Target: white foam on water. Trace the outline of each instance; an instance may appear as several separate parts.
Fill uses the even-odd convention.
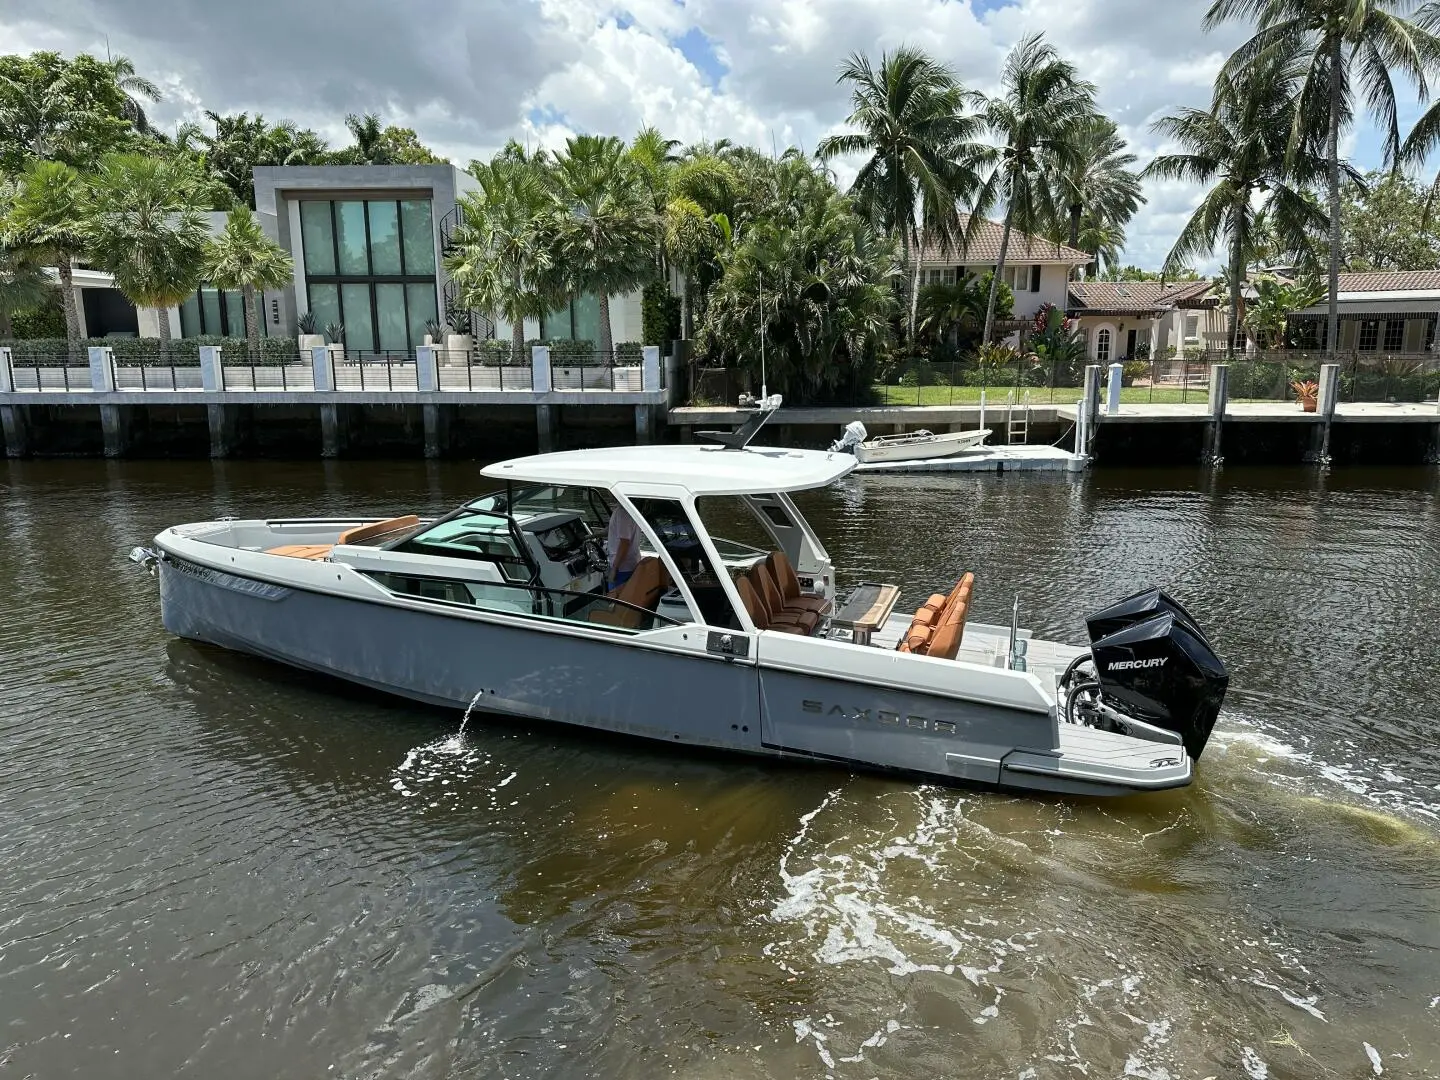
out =
[[[1242,1066],[1247,1076],[1254,1080],[1267,1080],[1269,1073],[1268,1066],[1254,1049],[1245,1045],[1242,1049]]]
[[[391,775],[391,789],[404,798],[426,797],[426,808],[461,807],[500,809],[501,805],[495,793],[517,778],[519,771],[510,771],[503,781],[496,783],[491,779],[507,770],[489,752],[473,746],[457,734],[410,749]]]
[[[1381,1055],[1372,1045],[1367,1042],[1363,1042],[1362,1044],[1365,1051],[1370,1060],[1373,1072],[1375,1076],[1383,1075],[1384,1071]]]
[[[1248,981],[1253,985],[1266,989],[1273,990],[1293,1006],[1306,1012],[1323,1022],[1329,1022],[1323,1012],[1316,1007],[1316,1003],[1319,999],[1318,994],[1303,998],[1261,978],[1252,977]]]
[[[1259,756],[1261,765],[1272,759],[1283,761],[1303,775],[1291,777],[1267,768],[1262,775],[1265,780],[1280,786],[1292,787],[1308,775],[1387,812],[1410,814],[1431,823],[1440,822],[1440,803],[1421,796],[1422,784],[1395,772],[1393,763],[1375,762],[1347,741],[1335,749],[1352,748],[1356,754],[1353,760],[1336,762],[1321,757],[1311,750],[1293,745],[1267,730],[1263,722],[1227,713],[1227,725],[1213,732],[1207,756],[1218,750],[1216,757],[1223,758],[1241,748]]]

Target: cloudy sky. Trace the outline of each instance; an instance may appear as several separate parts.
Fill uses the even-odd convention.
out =
[[[343,114],[376,110],[389,122],[416,128],[424,142],[462,166],[511,138],[554,147],[577,130],[629,136],[647,122],[684,142],[725,137],[766,149],[794,144],[810,150],[848,114],[848,94],[834,83],[838,63],[852,51],[878,52],[901,43],[917,44],[952,65],[970,87],[993,90],[1005,51],[1022,35],[1043,30],[1099,89],[1100,101],[1145,162],[1159,149],[1148,122],[1175,105],[1204,105],[1223,57],[1245,34],[1239,25],[1205,36],[1199,27],[1206,0],[302,0],[5,0],[0,6],[0,47],[9,53],[43,49],[124,53],[166,92],[153,118],[169,130],[205,109],[260,112],[273,121],[287,117],[344,145]],[[1199,194],[1185,186],[1150,184],[1147,205],[1130,227],[1127,260],[1156,268]],[[1362,129],[1348,142],[1355,161],[1365,167],[1379,165],[1375,134]],[[1402,120],[1418,114],[1408,90]]]

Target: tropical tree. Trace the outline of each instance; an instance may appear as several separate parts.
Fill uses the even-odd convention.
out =
[[[613,349],[609,297],[637,289],[656,274],[654,256],[660,225],[639,169],[620,138],[582,135],[568,139],[564,153],[556,153],[552,171],[553,224],[556,242],[555,263],[563,271],[571,292],[595,294],[599,307],[599,349],[607,355]]]
[[[31,257],[0,244],[0,340],[7,340],[15,336],[11,318],[16,312],[38,307],[50,301],[55,289],[40,264]]]
[[[1250,283],[1255,295],[1246,305],[1244,324],[1251,332],[1261,348],[1273,348],[1285,345],[1284,336],[1290,314],[1318,304],[1325,295],[1317,279],[1304,278],[1293,281],[1283,280],[1272,274],[1261,274],[1251,277]]]
[[[1343,203],[1342,253],[1345,268],[1356,272],[1389,270],[1404,271],[1440,269],[1440,234],[1428,207],[1433,194],[1401,172],[1371,172],[1366,175],[1364,189],[1346,191]]]
[[[202,279],[209,235],[199,201],[200,178],[183,158],[128,155],[107,155],[94,178],[83,224],[88,237],[87,252],[90,259],[113,276],[115,287],[136,306],[158,309],[161,351],[167,351],[172,335],[167,311],[194,293]]]
[[[345,124],[354,140],[354,145],[328,154],[327,164],[376,165],[442,164],[446,162],[422,144],[414,129],[384,125],[376,113],[366,113],[362,115],[351,114],[346,116]]]
[[[916,48],[903,47],[882,55],[877,69],[865,55],[855,53],[843,64],[837,82],[852,84],[852,112],[845,122],[857,131],[825,138],[816,151],[823,162],[842,155],[868,155],[849,190],[858,207],[876,226],[899,241],[907,286],[909,336],[914,335],[918,305],[919,271],[924,242],[931,241],[944,255],[964,245],[958,203],[969,201],[982,186],[982,170],[994,152],[979,142],[984,125],[965,108],[970,99],[952,71]]]
[[[77,350],[81,335],[73,278],[73,260],[87,254],[89,237],[85,225],[89,194],[85,179],[75,168],[58,161],[36,160],[20,174],[8,207],[4,224],[5,245],[29,261],[54,264],[58,274],[67,335],[72,354]]]
[[[68,61],[55,52],[38,52],[25,56],[0,56],[0,172],[18,173],[28,162],[47,158],[88,170],[103,153],[128,147],[135,132],[125,114],[130,100],[116,83],[114,70],[84,53]]]
[[[323,140],[314,131],[298,128],[288,120],[270,126],[259,113],[252,117],[246,113],[222,115],[207,109],[205,115],[213,126],[213,134],[193,123],[182,126],[176,136],[176,150],[198,154],[201,170],[221,181],[232,193],[236,203],[255,208],[253,170],[255,166],[320,164],[326,160],[328,150]]]
[[[124,95],[123,115],[138,132],[150,133],[152,129],[142,102],[158,103],[162,96],[158,86],[151,81],[139,75],[132,61],[124,55],[118,54],[108,57],[104,64],[110,71],[116,86]]]
[[[1164,266],[1167,273],[1226,244],[1228,248],[1226,282],[1230,303],[1228,353],[1233,355],[1244,270],[1257,241],[1257,227],[1262,211],[1267,215],[1267,229],[1288,245],[1303,246],[1310,231],[1328,225],[1320,208],[1307,195],[1307,189],[1324,181],[1328,165],[1312,141],[1302,142],[1287,159],[1287,149],[1299,101],[1298,83],[1304,75],[1286,58],[1271,56],[1265,69],[1251,70],[1237,87],[1217,85],[1217,96],[1210,110],[1182,109],[1153,123],[1152,129],[1178,146],[1182,152],[1158,155],[1146,169],[1145,176],[1211,186],[1177,238]]]
[[[1118,235],[1117,249],[1124,247],[1124,227],[1145,202],[1138,173],[1132,169],[1139,158],[1130,153],[1114,122],[1104,115],[1094,114],[1083,119],[1077,126],[1075,134],[1075,154],[1067,169],[1058,170],[1052,178],[1056,189],[1049,198],[1055,208],[1067,211],[1063,219],[1054,223],[1048,233],[1051,239],[1061,241],[1061,227],[1068,229],[1067,245],[1099,255],[1100,247],[1082,246],[1082,226],[1091,237],[1104,236],[1108,247]]]
[[[202,271],[203,279],[219,289],[241,291],[244,308],[248,351],[251,358],[258,358],[260,350],[260,315],[257,305],[257,291],[281,288],[293,280],[293,261],[285,249],[265,235],[254,215],[245,208],[234,208],[228,214],[225,229],[206,243]]]
[[[1048,221],[1056,220],[1056,178],[1079,171],[1082,160],[1082,134],[1093,126],[1095,86],[1079,77],[1074,65],[1061,59],[1053,47],[1039,33],[1022,39],[1008,55],[1002,74],[1000,94],[985,100],[981,113],[985,125],[1001,145],[998,163],[976,198],[972,228],[986,208],[1003,199],[1006,207],[1003,229],[982,338],[988,344],[993,332],[995,299],[1004,271],[1012,229],[1039,235]]]
[[[899,309],[894,284],[901,276],[894,243],[879,234],[865,218],[855,213],[853,201],[837,192],[827,177],[796,156],[772,164],[777,194],[773,215],[752,219],[723,256],[724,272],[712,294],[699,335],[700,348],[718,360],[731,362],[749,370],[757,382],[801,400],[816,400],[867,371],[893,336],[892,321]]]
[[[919,298],[917,331],[921,335],[932,335],[958,348],[978,336],[983,327],[990,288],[991,273],[978,276],[964,274],[955,283],[935,283],[922,286]],[[1002,283],[996,306],[1001,317],[1008,317],[1013,309],[1013,292]]]
[[[457,287],[461,309],[479,311],[493,319],[505,319],[512,327],[512,354],[522,356],[525,340],[524,319],[543,317],[553,308],[560,292],[555,270],[552,202],[543,155],[530,156],[514,141],[487,163],[472,162],[470,171],[479,183],[479,190],[465,195],[460,200],[462,221],[453,234],[445,268]]]
[[[1329,249],[1327,351],[1333,360],[1338,347],[1338,279],[1342,258],[1342,191],[1341,132],[1355,120],[1357,97],[1362,94],[1365,108],[1379,127],[1387,161],[1396,161],[1402,153],[1393,78],[1398,74],[1415,81],[1423,98],[1427,93],[1427,76],[1440,61],[1440,39],[1427,27],[1434,22],[1428,15],[1418,21],[1404,17],[1415,8],[1415,0],[1214,0],[1203,21],[1207,30],[1234,19],[1252,20],[1256,33],[1231,56],[1220,74],[1221,81],[1243,81],[1245,74],[1256,67],[1269,68],[1275,58],[1295,59],[1304,69],[1286,149],[1291,160],[1313,150],[1317,129],[1323,131],[1323,154],[1327,164]],[[1430,136],[1422,135],[1416,146],[1423,145]]]

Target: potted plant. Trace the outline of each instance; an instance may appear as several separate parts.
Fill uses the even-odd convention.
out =
[[[317,332],[315,316],[313,312],[308,311],[299,315],[297,319],[298,337],[298,345],[303,354],[308,357],[311,349],[327,344],[322,333]]]
[[[445,339],[445,350],[442,362],[446,364],[468,364],[473,345],[471,312],[459,309],[452,309],[447,314],[447,321],[450,330]]]
[[[432,319],[426,321],[425,326],[424,345],[431,345],[440,344],[444,335],[444,329],[441,323],[437,320]]]
[[[1295,391],[1303,412],[1313,412],[1317,411],[1319,386],[1317,382],[1308,380],[1300,381],[1291,381],[1290,387]]]
[[[343,324],[337,323],[330,323],[325,326],[324,333],[332,364],[344,361],[345,349],[344,339],[345,331]]]

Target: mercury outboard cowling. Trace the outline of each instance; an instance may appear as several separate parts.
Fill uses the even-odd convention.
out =
[[[1228,673],[1198,626],[1181,605],[1161,590],[1146,590],[1086,619],[1091,638],[1091,652],[1102,701],[1120,713],[1179,734],[1191,759],[1199,760],[1214,726],[1228,685]]]

